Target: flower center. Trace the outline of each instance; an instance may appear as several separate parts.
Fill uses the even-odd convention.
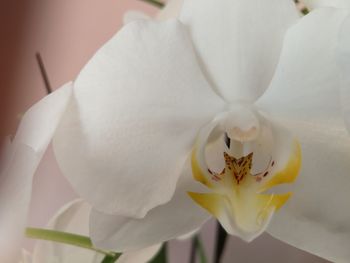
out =
[[[287,201],[291,194],[266,194],[265,191],[280,184],[293,182],[298,174],[301,162],[301,154],[299,144],[290,135],[287,131],[271,122],[251,108],[239,105],[235,107],[230,107],[230,111],[220,114],[209,124],[201,130],[192,154],[192,171],[195,179],[205,185],[210,192],[197,193],[189,192],[190,196],[194,201],[214,215],[228,232],[249,241],[264,231],[273,214],[277,210]],[[209,160],[213,156],[214,162]],[[215,144],[221,146],[216,148]]]

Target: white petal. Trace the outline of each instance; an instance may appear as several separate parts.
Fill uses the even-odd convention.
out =
[[[192,179],[190,164],[189,159],[183,173],[178,183],[177,189],[171,201],[161,206],[154,208],[142,219],[135,219],[124,217],[104,214],[94,210],[91,215],[90,231],[91,237],[96,246],[115,251],[127,251],[141,248],[179,237],[197,229],[207,220],[211,217],[209,214],[193,202],[188,195],[187,191],[203,191],[203,188]]]
[[[57,91],[46,97],[29,109],[23,118],[11,148],[11,156],[5,168],[0,176],[0,256],[0,261],[6,263],[12,263],[17,261],[20,254],[21,242],[24,235],[24,231],[31,194],[32,182],[33,176],[51,139],[61,117],[71,96],[71,85],[70,83]]]
[[[86,263],[101,262],[103,258],[103,255],[90,250],[68,245],[66,245],[54,242],[42,241],[37,241],[36,245],[34,249],[33,258],[33,263],[67,263],[82,262]],[[92,207],[85,202],[80,200],[76,200],[69,203],[59,210],[55,216],[50,221],[47,228],[65,232],[78,234],[87,236],[89,231],[89,217]]]
[[[350,170],[349,156],[350,146],[350,139],[343,122],[339,100],[339,72],[336,66],[334,55],[339,28],[347,12],[333,9],[319,9],[304,17],[299,24],[290,30],[286,38],[279,66],[271,86],[258,104],[263,108],[282,121],[299,140],[302,146],[303,164],[298,180],[295,185],[294,196],[287,205],[274,219],[271,225],[270,232],[276,237],[299,248],[336,262],[348,261],[350,256],[348,246],[350,242],[349,206]]]
[[[184,0],[169,0],[168,2],[167,0],[166,6],[157,14],[156,19],[160,21],[163,21],[169,19],[178,17],[181,11],[181,10]]]
[[[253,101],[261,95],[268,86],[271,80],[278,61],[284,35],[287,28],[298,19],[298,13],[292,0],[270,0],[266,1],[256,0],[224,0],[220,1],[206,0],[185,0],[180,20],[189,27],[196,49],[210,80],[218,91],[226,100],[231,102],[236,100]]]
[[[302,0],[302,2],[308,7],[306,8],[313,9],[323,7],[327,7],[346,8],[350,8],[350,1],[348,0]]]
[[[148,15],[140,11],[133,10],[129,10],[131,11],[126,12],[123,17],[123,24],[125,25],[131,22],[138,21],[136,20],[148,19],[152,19]]]
[[[127,25],[101,49],[97,53],[82,71],[74,84],[74,99],[57,132],[54,141],[56,155],[63,172],[81,195],[98,210],[110,214],[117,214],[134,217],[143,217],[152,208],[168,201],[173,194],[184,163],[200,127],[211,119],[223,106],[223,102],[210,88],[197,65],[190,41],[183,27],[179,22],[173,20],[168,22],[136,21]]]
[[[45,151],[62,116],[66,109],[67,105],[71,98],[72,90],[72,83],[68,83],[53,93],[47,96],[28,110],[21,121],[20,126],[14,139],[13,143],[15,146],[22,143],[30,147],[39,154]]]

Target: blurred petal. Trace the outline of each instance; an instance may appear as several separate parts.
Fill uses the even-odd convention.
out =
[[[40,161],[40,158],[33,149],[21,143],[16,149],[11,161],[7,166],[0,178],[0,234],[0,262],[9,263],[16,262],[19,258],[22,245],[22,240],[24,237],[24,230],[26,225],[28,209],[31,197],[32,183],[33,176]]]
[[[104,214],[97,211],[92,211],[91,217],[90,230],[91,237],[95,245],[102,248],[118,251],[128,251],[160,243],[181,236],[197,229],[206,221],[210,218],[209,214],[194,203],[187,194],[188,191],[197,190],[199,191],[203,189],[200,185],[193,181],[190,170],[189,160],[178,183],[177,189],[171,201],[161,206],[154,208],[142,219],[136,219],[118,216]]]
[[[276,67],[280,53],[285,32],[292,24],[296,22],[299,16],[293,1],[289,0],[270,0],[266,1],[256,0],[223,0],[219,2],[211,0],[185,0],[180,19],[188,26],[197,52],[203,64],[203,69],[207,74],[219,94],[223,96],[229,102],[240,100],[247,101],[253,101],[259,97],[269,85]]]
[[[32,255],[27,251],[23,249],[22,248],[22,252],[21,256],[22,256],[19,262],[20,263],[33,263],[32,259]]]
[[[105,213],[134,217],[143,217],[151,208],[170,201],[187,155],[190,151],[197,133],[202,125],[212,119],[215,114],[223,108],[223,101],[213,92],[203,76],[198,66],[186,31],[179,22],[173,20],[168,22],[138,21],[127,25],[101,49],[97,53],[82,71],[74,84],[74,98],[62,122],[54,139],[55,152],[61,169],[82,197],[91,203],[94,208]]]
[[[271,115],[279,119],[301,142],[303,157],[303,163],[299,178],[295,185],[294,196],[287,205],[274,219],[269,232],[274,236],[286,242],[332,261],[347,261],[350,256],[348,246],[350,239],[350,226],[349,222],[350,210],[346,208],[349,204],[350,192],[349,161],[350,139],[345,127],[341,112],[339,88],[340,79],[334,56],[340,27],[346,15],[345,11],[333,9],[318,9],[306,16],[288,32],[283,49],[281,59],[271,86],[257,104],[263,109],[269,111]]]
[[[0,176],[0,261],[3,263],[12,263],[17,261],[20,255],[21,243],[24,236],[24,231],[26,224],[27,215],[31,194],[33,176],[52,137],[70,98],[72,87],[70,83],[46,97],[29,109],[23,117],[10,151],[11,157],[9,158],[5,168]]]

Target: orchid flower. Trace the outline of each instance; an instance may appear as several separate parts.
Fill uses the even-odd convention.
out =
[[[249,1],[229,0],[185,0],[179,18],[162,22],[142,20],[129,23],[98,51],[81,72],[71,87],[71,96],[54,137],[54,149],[61,169],[77,191],[92,207],[90,218],[90,235],[96,246],[117,251],[128,251],[150,246],[185,234],[198,228],[213,215],[229,233],[250,241],[266,230],[272,218],[268,231],[278,238],[329,259],[349,259],[345,240],[349,235],[338,235],[337,227],[346,226],[348,220],[340,213],[347,204],[350,181],[347,176],[350,169],[347,154],[350,149],[350,139],[343,121],[339,99],[339,74],[334,55],[339,29],[348,12],[340,9],[318,9],[301,18],[292,0]],[[299,173],[299,178],[293,189],[295,194],[289,203],[274,216],[292,194],[282,185],[294,182]],[[320,236],[329,241],[324,247]]]
[[[51,139],[62,114],[66,107],[67,99],[71,90],[66,88],[71,84],[67,84],[67,86],[61,89],[52,96],[48,96],[32,107],[23,117],[15,138],[8,146],[6,152],[6,157],[0,175],[0,261],[3,263],[10,263],[17,262],[19,257],[22,245],[31,195],[32,182],[33,176],[48,145]]]
[[[108,232],[97,231],[95,241],[104,240],[105,233],[114,239],[109,228],[111,219],[114,229],[119,223],[130,225],[128,218],[115,219],[112,215],[131,217],[144,220],[156,226],[158,218],[165,220],[164,233],[144,234],[146,240],[141,239],[139,244],[127,243],[141,233],[129,234],[121,242],[109,241],[122,250],[147,245],[142,242],[155,242],[160,234],[164,240],[189,232],[207,220],[209,214],[216,216],[227,231],[250,241],[264,231],[274,211],[282,206],[290,194],[271,194],[264,193],[275,185],[294,181],[300,166],[301,158],[299,145],[290,133],[265,115],[254,102],[263,92],[263,86],[268,85],[274,73],[285,32],[299,17],[294,4],[288,1],[279,3],[272,1],[275,11],[267,10],[269,6],[223,1],[219,8],[208,3],[188,1],[183,10],[182,23],[174,20],[163,23],[140,21],[129,24],[97,53],[75,81],[72,100],[56,134],[54,141],[56,155],[62,170],[80,194],[93,205],[92,228],[99,229],[103,226]],[[216,52],[209,38],[205,42],[195,40],[201,38],[203,26],[197,26],[198,21],[203,21],[202,12],[208,8],[213,11],[236,10],[235,14],[227,26],[232,26],[232,32],[250,40],[257,35],[268,48],[269,52],[251,45],[241,53],[233,52],[237,59],[228,59],[227,54],[233,46],[239,47],[234,38],[226,43],[225,52]],[[211,172],[205,163],[204,151],[207,144],[217,139],[221,141],[226,135],[231,141],[233,146],[216,153],[227,160],[226,169],[227,175]],[[179,177],[192,148],[192,167],[194,178],[205,186],[197,192],[188,185],[186,181],[193,182],[190,171],[184,171],[184,184]],[[208,55],[206,71],[210,72],[205,75],[197,60],[186,27],[186,23],[192,31],[192,40],[197,46],[197,51]],[[254,30],[245,33],[237,27],[237,22],[254,26]],[[258,17],[252,21],[244,16],[244,12],[251,9],[256,11]],[[217,14],[212,12],[208,22],[219,27],[225,26],[215,23]],[[256,65],[239,65],[239,58],[246,60],[250,58]],[[265,25],[257,26],[260,18],[272,29],[265,33]],[[140,82],[135,79],[134,75],[141,77],[146,88],[139,90]],[[165,46],[158,52],[157,41]],[[192,211],[184,214],[177,214],[179,210]],[[197,208],[196,204],[206,209],[208,213]],[[126,235],[119,228],[117,232],[122,236]],[[257,77],[242,78],[242,74]],[[253,154],[256,165],[252,168]],[[116,183],[122,187],[116,190]],[[134,232],[127,227],[125,231]],[[210,82],[216,82],[215,88]],[[96,232],[92,229],[92,238]]]
[[[31,263],[71,263],[75,262],[94,263],[99,263],[103,260],[104,256],[103,254],[90,250],[58,243],[45,241],[37,241],[34,248],[32,255],[28,255],[28,253],[23,253],[22,262]],[[91,206],[82,200],[75,200],[63,206],[50,221],[47,228],[59,231],[78,234],[81,235],[87,235],[89,231],[89,217]],[[138,263],[147,262],[155,256],[161,246],[158,244],[145,249],[122,254],[118,259],[118,263]]]

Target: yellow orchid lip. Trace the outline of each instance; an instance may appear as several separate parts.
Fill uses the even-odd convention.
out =
[[[271,159],[266,170],[255,174],[251,173],[254,156],[253,152],[241,157],[235,158],[224,151],[225,167],[221,173],[216,173],[205,167],[198,160],[198,152],[196,146],[192,152],[192,171],[194,179],[206,186],[212,192],[206,193],[202,193],[188,192],[189,196],[199,205],[217,218],[228,233],[239,236],[249,242],[265,230],[273,213],[282,207],[293,193],[279,194],[264,193],[277,185],[294,182],[298,175],[301,165],[301,149],[297,139],[292,142],[289,158],[285,165],[277,171],[269,169],[275,166],[275,162]]]

